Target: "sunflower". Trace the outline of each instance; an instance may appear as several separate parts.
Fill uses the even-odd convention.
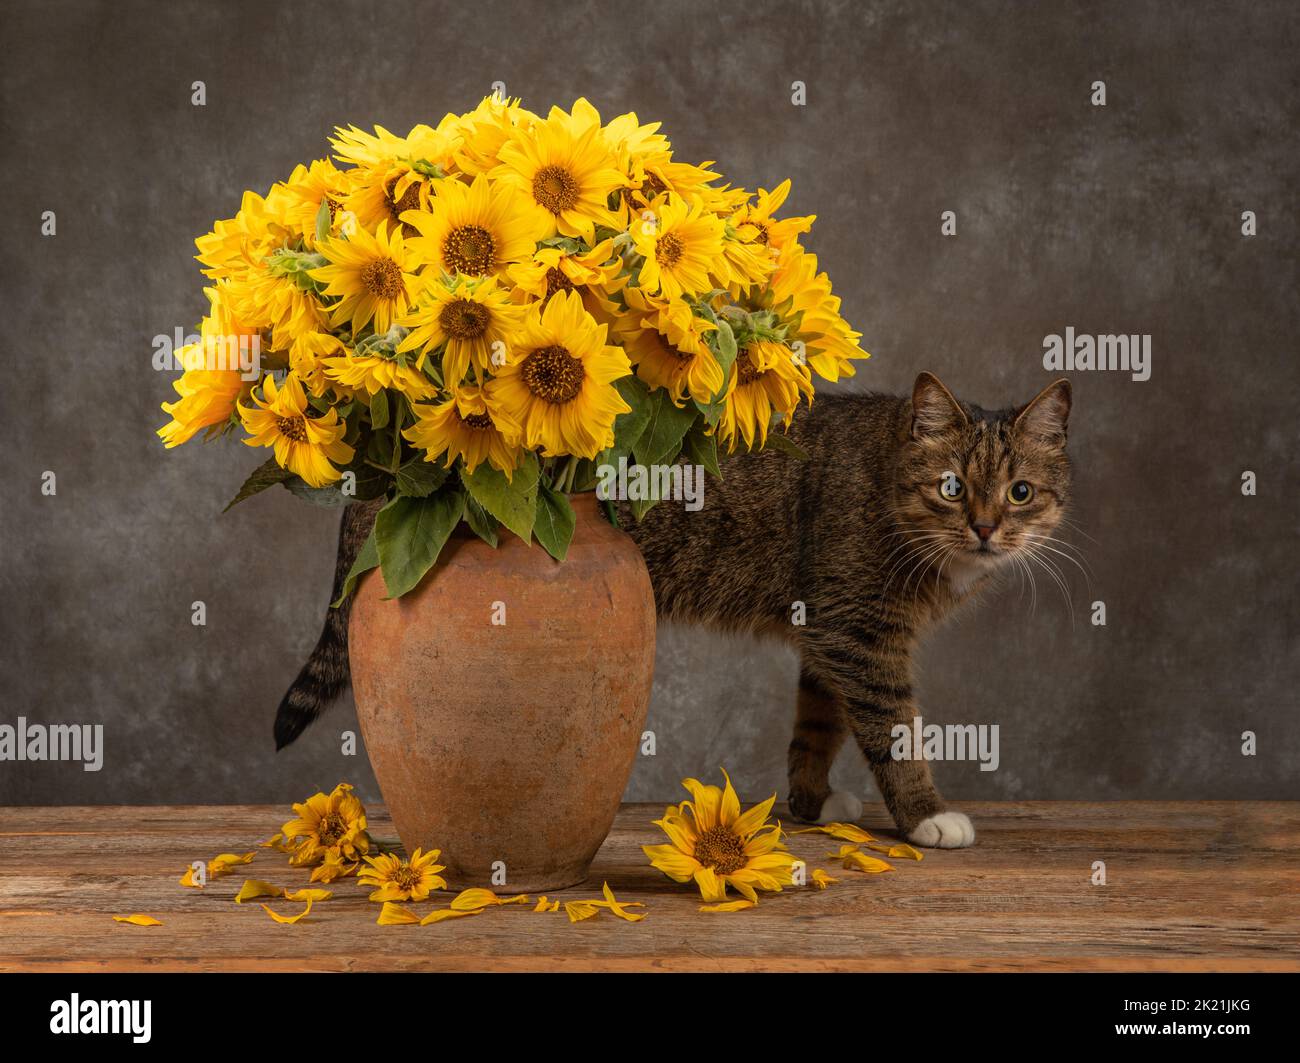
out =
[[[275,272],[272,268],[261,266],[230,282],[228,296],[233,309],[246,324],[270,331],[272,350],[287,351],[302,334],[324,330],[327,316],[314,292],[300,287],[293,276]]]
[[[395,227],[401,225],[401,215],[408,210],[426,210],[441,179],[433,175],[439,170],[446,171],[452,166],[459,139],[455,134],[453,116],[447,116],[436,130],[421,123],[404,137],[397,136],[380,126],[371,134],[355,127],[337,127],[331,141],[339,158],[355,166],[346,172],[350,188],[343,201],[345,209],[353,214],[363,228],[372,230],[382,223]]]
[[[623,350],[607,344],[607,326],[598,324],[585,310],[576,292],[561,292],[548,301],[543,311],[540,304],[532,304],[522,332],[516,337],[511,359],[485,386],[485,399],[505,434],[531,448],[541,447],[545,456],[572,455],[591,458],[613,443],[613,422],[617,415],[631,410],[611,383],[629,373],[631,366]]]
[[[443,347],[441,367],[444,385],[451,389],[463,380],[471,364],[479,377],[491,370],[494,351],[506,352],[509,341],[522,325],[527,309],[511,301],[509,291],[498,286],[497,279],[490,277],[477,281],[461,276],[429,283],[419,303],[401,322],[412,330],[397,348],[399,353],[419,349],[417,367],[422,369],[429,354]]]
[[[321,397],[331,382],[325,373],[326,358],[342,356],[349,350],[341,339],[328,332],[312,331],[296,337],[289,350],[289,367],[310,393]]]
[[[201,322],[198,342],[180,347],[174,354],[185,372],[172,385],[180,398],[160,407],[172,420],[156,431],[168,449],[185,443],[203,428],[216,429],[236,413],[238,403],[250,393],[257,373],[245,374],[241,362],[244,357],[260,352],[260,332],[239,320],[228,303],[229,285],[224,283],[204,290],[210,305],[210,312]]]
[[[760,293],[758,304],[777,308],[782,317],[796,323],[787,337],[787,344],[802,343],[805,362],[820,375],[830,381],[855,375],[854,361],[871,357],[859,344],[860,334],[852,329],[839,313],[840,299],[833,294],[830,280],[826,274],[817,272],[817,259],[793,242],[786,250],[770,282],[770,289]]]
[[[390,853],[364,857],[368,866],[358,872],[357,879],[360,884],[376,887],[369,896],[370,901],[424,901],[434,889],[447,889],[447,882],[436,873],[446,868],[433,862],[440,856],[440,850],[432,850],[426,854],[419,847],[412,853],[409,863]]]
[[[658,132],[661,123],[641,124],[635,112],[629,112],[610,121],[603,129],[604,137],[619,158],[620,168],[626,179],[626,186],[620,191],[622,227],[626,228],[628,217],[640,215],[662,193],[671,192],[684,198],[698,197],[704,199],[708,209],[713,209],[707,201],[718,192],[710,186],[720,176],[708,168],[713,164],[707,163],[697,166],[673,161],[669,140]],[[579,105],[574,106],[575,117],[580,114]]]
[[[579,236],[593,244],[595,224],[617,226],[618,217],[609,210],[607,203],[611,193],[622,188],[627,181],[619,169],[617,158],[602,135],[597,114],[592,121],[593,108],[584,100],[577,101],[573,116],[554,106],[546,118],[526,130],[516,130],[499,150],[500,164],[492,170],[490,176],[521,191],[545,237],[554,235]]]
[[[530,260],[517,264],[510,269],[510,278],[519,291],[544,302],[558,291],[579,290],[589,287],[612,293],[622,288],[626,281],[619,277],[623,259],[614,251],[614,241],[611,237],[591,249],[569,251],[559,247],[540,247]]]
[[[316,225],[322,202],[328,207],[331,233],[337,235],[343,223],[344,200],[352,190],[347,174],[339,169],[328,159],[319,159],[306,166],[299,164],[281,186],[288,202],[285,215],[309,249],[315,247]]]
[[[734,451],[741,437],[747,449],[753,448],[755,438],[764,446],[774,410],[788,419],[792,416],[802,393],[811,401],[813,390],[809,369],[800,362],[791,349],[783,344],[769,341],[754,341],[739,351],[730,373],[723,412],[718,424],[718,435],[730,451]]]
[[[340,473],[331,462],[346,464],[354,457],[354,448],[341,440],[347,426],[339,420],[337,409],[332,408],[321,417],[307,417],[308,405],[303,385],[291,372],[278,390],[273,376],[267,375],[263,382],[261,397],[255,391],[250,394],[257,408],[238,406],[240,417],[250,437],[243,441],[248,446],[273,446],[277,463],[300,477],[312,487],[321,487],[340,479]]]
[[[403,216],[418,233],[410,242],[411,249],[446,273],[477,277],[493,275],[511,263],[525,259],[533,252],[538,236],[538,227],[522,197],[510,188],[478,176],[471,186],[451,179],[441,183],[431,213],[412,211]]]
[[[752,903],[757,901],[757,890],[778,892],[792,884],[794,857],[782,844],[780,823],[768,823],[776,795],[742,814],[737,794],[724,770],[725,789],[703,784],[692,778],[682,781],[693,799],[667,809],[662,819],[654,821],[669,838],[669,844],[642,847],[652,865],[678,883],[694,881],[706,903],[724,903],[728,885]]]
[[[349,784],[341,783],[328,795],[317,793],[303,803],[292,805],[297,818],[286,822],[281,829],[285,840],[297,843],[292,863],[298,865],[318,863],[331,857],[356,861],[369,851],[371,843],[367,830],[365,810]]]
[[[216,221],[212,232],[196,239],[197,260],[206,267],[202,272],[209,278],[220,279],[239,275],[250,268],[261,265],[266,256],[292,241],[296,236],[292,220],[292,201],[282,186],[275,186],[265,199],[249,190],[244,193],[239,212],[231,219]]]
[[[770,192],[760,188],[757,194],[757,201],[751,205],[748,201],[733,213],[729,220],[732,226],[742,240],[756,242],[764,246],[782,250],[791,245],[799,235],[808,232],[817,216],[807,216],[776,220],[773,215],[784,203],[791,189],[791,180],[787,180]]]
[[[508,440],[496,425],[480,389],[474,386],[456,389],[453,399],[432,406],[422,404],[411,407],[418,420],[402,433],[413,445],[425,451],[425,459],[432,462],[442,455],[446,455],[445,466],[450,467],[458,457],[463,459],[467,471],[472,472],[485,460],[511,480],[522,449]]]
[[[724,222],[718,217],[705,211],[699,198],[688,202],[679,197],[665,196],[656,200],[653,209],[632,227],[635,250],[645,257],[639,273],[638,285],[649,294],[660,294],[671,301],[685,294],[699,294],[712,288],[711,275],[719,266],[723,250]]]
[[[326,284],[322,295],[341,297],[330,313],[332,326],[351,321],[353,336],[373,320],[373,329],[378,336],[386,334],[394,320],[408,309],[418,290],[418,278],[407,268],[414,263],[405,246],[401,233],[395,229],[389,237],[385,223],[380,223],[376,236],[360,229],[349,239],[331,239],[324,242],[319,252],[328,260],[329,265],[308,271],[311,277]]]
[[[489,95],[472,111],[462,116],[455,127],[459,145],[455,154],[456,164],[463,173],[473,176],[488,173],[500,163],[499,152],[503,144],[518,130],[525,132],[540,119],[535,114],[520,106],[519,98],[503,99],[495,95]]]
[[[437,392],[435,386],[423,373],[399,360],[378,354],[361,354],[351,353],[340,356],[328,357],[322,361],[325,376],[347,395],[362,392],[368,397],[384,389],[394,389],[414,400],[430,398]]]
[[[628,289],[627,297],[630,313],[620,321],[619,336],[638,376],[652,389],[664,388],[676,404],[680,405],[686,395],[702,404],[708,404],[723,388],[725,380],[721,367],[703,340],[705,332],[716,329],[715,325],[695,315],[683,301],[668,303],[642,295],[638,289]]]

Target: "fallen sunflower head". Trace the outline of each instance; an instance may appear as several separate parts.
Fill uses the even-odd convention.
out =
[[[742,813],[739,799],[724,770],[725,788],[703,784],[691,777],[682,782],[692,799],[667,809],[662,819],[654,821],[669,838],[669,844],[642,847],[652,864],[676,882],[695,882],[705,902],[718,903],[726,900],[728,885],[748,900],[757,902],[757,891],[778,891],[792,884],[794,857],[782,844],[780,823],[768,821],[776,795]]]
[[[289,862],[296,866],[311,866],[322,862],[330,856],[356,861],[370,849],[371,842],[366,829],[367,824],[364,807],[354,795],[350,784],[340,783],[329,795],[317,793],[305,802],[292,807],[298,817],[285,823],[281,830],[285,840],[296,845]]]

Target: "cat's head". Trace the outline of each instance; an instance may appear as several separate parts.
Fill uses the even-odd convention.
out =
[[[1066,379],[1056,381],[1023,406],[992,413],[958,401],[934,375],[921,372],[914,385],[909,429],[900,452],[896,513],[908,538],[957,566],[991,567],[1046,547],[1065,510],[1069,495],[1070,465],[1066,452],[1067,421],[1071,406],[1071,387]]]

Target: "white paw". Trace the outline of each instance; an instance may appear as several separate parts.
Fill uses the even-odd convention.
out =
[[[924,847],[953,848],[966,847],[972,845],[975,839],[975,831],[969,819],[965,814],[954,812],[943,812],[922,821],[908,835],[908,841]]]
[[[833,791],[824,802],[817,823],[822,825],[833,822],[855,822],[863,815],[863,805],[860,799],[851,793],[843,791]]]

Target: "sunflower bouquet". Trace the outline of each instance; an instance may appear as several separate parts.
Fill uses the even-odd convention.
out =
[[[605,123],[586,99],[540,116],[494,95],[469,112],[396,136],[384,129],[339,128],[331,141],[336,156],[301,166],[263,197],[246,191],[239,212],[196,241],[210,308],[196,335],[174,352],[177,400],[162,405],[171,420],[157,432],[167,447],[242,430],[245,445],[272,450],[230,504],[278,483],[319,504],[388,498],[358,565],[380,566],[395,597],[417,585],[460,520],[493,545],[502,525],[562,560],[576,523],[566,494],[595,488],[601,466],[695,464],[720,477],[719,453],[789,446],[779,430],[813,394],[813,374],[830,381],[854,374],[853,360],[865,358],[824,273],[799,241],[814,217],[776,218],[791,185],[754,193],[726,185],[712,167],[675,161],[668,139],[630,112]],[[637,520],[656,500],[632,503]]]

